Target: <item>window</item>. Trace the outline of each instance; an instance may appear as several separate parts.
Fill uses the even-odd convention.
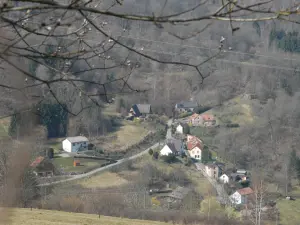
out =
[[[75,146],[75,143],[74,143],[71,145]]]

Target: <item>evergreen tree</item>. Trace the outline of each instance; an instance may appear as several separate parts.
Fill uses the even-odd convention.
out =
[[[211,155],[209,150],[207,146],[204,146],[202,153],[201,158],[202,163],[206,163],[211,160]]]
[[[10,125],[8,129],[8,134],[12,137],[16,137],[17,135],[18,123],[19,125],[20,119],[20,115],[18,113],[14,113],[11,118]]]

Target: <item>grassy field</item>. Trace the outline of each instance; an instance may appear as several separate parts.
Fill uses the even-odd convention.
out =
[[[129,182],[125,179],[119,176],[118,174],[109,172],[105,172],[88,178],[83,179],[79,181],[78,180],[78,184],[85,188],[103,188],[119,186],[120,186],[125,184]]]
[[[216,107],[204,113],[207,114],[211,114],[215,116],[217,120],[217,123],[221,125],[223,124],[230,123],[236,123],[241,125],[245,125],[250,124],[254,122],[254,118],[251,107],[251,102],[250,100],[242,99],[242,98],[238,96],[238,97],[232,99],[224,103],[222,106]]]
[[[284,199],[281,200],[277,201],[277,206],[279,210],[280,214],[280,224],[285,225],[299,225],[300,217],[300,202],[298,198],[296,201],[291,201]]]
[[[98,217],[98,215],[89,214],[73,213],[64,212],[58,211],[42,210],[34,209],[32,211],[29,209],[14,209],[8,211],[12,213],[12,214],[8,221],[1,221],[5,218],[0,218],[0,224],[2,224],[1,222],[6,225],[21,225],[19,224],[26,225],[161,225],[168,224],[162,222],[142,220],[137,220],[121,218],[102,216]]]
[[[55,158],[53,159],[53,163],[56,167],[57,168],[64,168],[62,169],[66,172],[86,172],[93,169],[94,168],[98,167],[106,162],[106,160],[85,159],[79,159],[81,165],[76,167],[73,166],[73,158],[71,157],[63,157],[59,158]]]
[[[101,146],[104,150],[109,151],[116,151],[124,149],[132,145],[137,143],[141,140],[147,135],[149,131],[147,123],[136,123],[132,121],[124,121],[126,120],[122,121],[122,126],[121,126],[114,132],[109,133],[105,137],[98,140],[93,141],[94,144]]]

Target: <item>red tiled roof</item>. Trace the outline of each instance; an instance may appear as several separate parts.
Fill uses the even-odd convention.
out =
[[[189,135],[190,139],[191,137],[190,141],[187,142],[187,149],[190,150],[194,149],[196,147],[200,147],[198,148],[202,149],[202,141],[198,138],[194,136]]]
[[[189,118],[191,120],[196,118],[200,115],[196,113],[192,114]]]
[[[30,166],[33,167],[35,167],[39,165],[44,159],[44,157],[40,156],[38,157],[32,162]]]
[[[252,189],[250,187],[246,187],[248,188],[245,188],[237,190],[237,192],[241,195],[246,195],[253,194],[254,193]]]
[[[211,121],[215,120],[214,116],[209,114],[202,114],[201,116],[204,121]]]

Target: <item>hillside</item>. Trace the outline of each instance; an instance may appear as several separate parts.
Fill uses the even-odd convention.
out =
[[[12,210],[13,216],[8,219],[12,220],[8,223],[0,218],[0,223],[5,222],[6,225],[17,225],[21,224],[26,225],[73,225],[104,225],[162,225],[167,224],[167,223],[153,221],[139,220],[134,220],[122,218],[118,218],[103,216],[98,217],[98,215],[86,214],[76,213],[72,213],[57,211],[43,210],[33,209],[32,211],[29,209],[20,209],[16,209]]]

